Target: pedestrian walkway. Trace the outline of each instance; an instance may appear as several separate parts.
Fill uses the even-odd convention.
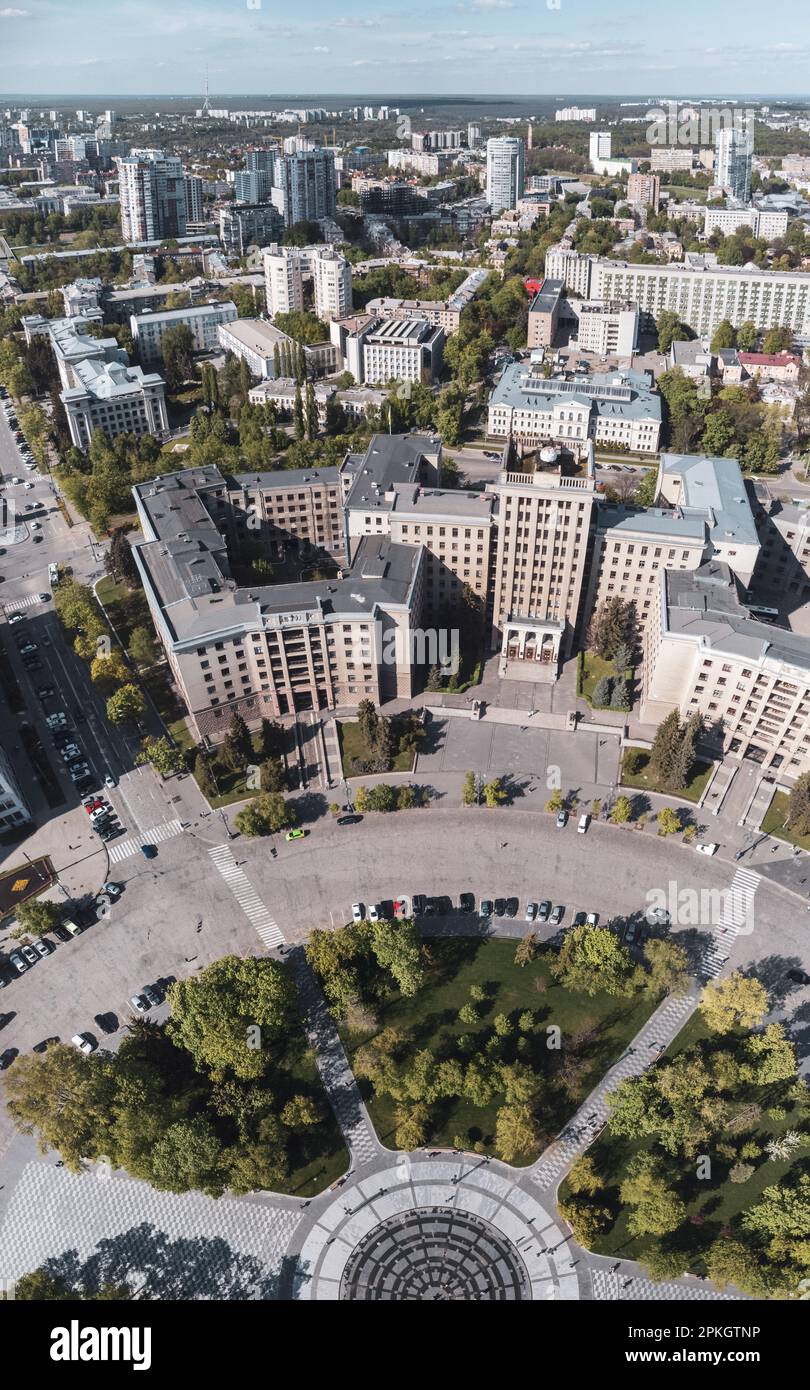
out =
[[[297,949],[293,958],[293,967],[302,1005],[306,1032],[314,1052],[321,1077],[355,1166],[369,1163],[380,1155],[381,1150],[334,1023],[317,979],[307,961],[303,949]]]
[[[336,719],[325,719],[321,725],[323,733],[326,761],[326,766],[324,770],[326,785],[338,784],[342,775],[342,767]]]
[[[699,982],[715,978],[727,962],[734,939],[752,929],[752,906],[760,876],[747,869],[738,869],[724,896],[724,906],[717,923],[713,926],[711,939],[702,954],[696,972],[698,979],[685,994],[665,999],[619,1059],[582,1105],[561,1134],[538,1159],[532,1171],[532,1180],[543,1191],[553,1191],[578,1157],[591,1145],[606,1123],[609,1115],[607,1096],[625,1079],[642,1074],[666,1049],[698,1006],[701,991]]]
[[[597,1269],[592,1272],[593,1300],[620,1301],[647,1301],[652,1300],[665,1301],[702,1300],[739,1301],[737,1295],[720,1291],[695,1280],[660,1283],[638,1276],[628,1276],[619,1272],[615,1273],[611,1270]]]
[[[174,837],[182,832],[182,823],[177,818],[157,825],[146,830],[140,835],[108,847],[109,860],[111,865],[116,864],[133,855],[140,852],[142,845],[156,844]]]
[[[227,846],[219,846],[210,850],[209,854],[216,869],[222,876],[262,942],[269,950],[284,944],[284,938],[276,922],[233,857],[231,849]]]
[[[33,594],[21,598],[17,601],[2,605],[6,616],[20,610],[42,603],[38,594]]]
[[[729,958],[736,936],[743,934],[750,934],[753,930],[753,901],[761,876],[749,869],[741,868],[736,871],[729,889],[725,891],[723,909],[714,928],[711,940],[703,952],[698,969],[699,976],[705,980],[715,979]]]

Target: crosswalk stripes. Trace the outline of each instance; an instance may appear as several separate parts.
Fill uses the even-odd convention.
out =
[[[748,934],[751,929],[751,915],[753,901],[761,876],[749,869],[740,868],[736,871],[730,887],[724,894],[723,908],[713,929],[712,938],[704,951],[697,970],[700,977],[707,980],[716,978],[727,961],[736,937],[743,933]]]
[[[41,601],[38,594],[31,594],[12,603],[2,605],[6,616],[11,614],[16,611],[30,607],[40,603]]]
[[[255,891],[247,878],[237,864],[230,849],[226,846],[218,846],[208,852],[214,865],[225,881],[264,945],[271,949],[284,943],[284,938],[276,922]]]
[[[178,818],[155,826],[145,831],[137,837],[130,838],[120,843],[108,847],[109,860],[110,864],[116,864],[140,851],[142,845],[149,844],[156,844],[174,837],[182,832],[182,825]]]
[[[701,990],[696,983],[685,995],[667,997],[658,1008],[624,1054],[579,1109],[561,1135],[540,1158],[532,1173],[532,1180],[543,1190],[552,1189],[578,1155],[586,1151],[608,1118],[607,1094],[615,1089],[622,1080],[642,1073],[668,1046],[697,1006]],[[696,973],[700,981],[716,978],[726,963],[736,936],[750,930],[752,904],[761,877],[750,869],[738,869],[724,897],[722,910],[712,930],[712,938],[702,954]]]

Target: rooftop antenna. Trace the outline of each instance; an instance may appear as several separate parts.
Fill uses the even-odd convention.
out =
[[[205,89],[203,102],[200,113],[203,118],[210,114],[209,86],[209,77],[208,66],[206,63]]]

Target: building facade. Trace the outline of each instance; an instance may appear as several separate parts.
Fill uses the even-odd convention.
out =
[[[486,199],[494,214],[506,209],[515,207],[524,190],[525,170],[525,142],[519,137],[496,137],[488,139],[486,149]]]
[[[122,234],[125,243],[177,237],[186,235],[186,198],[184,172],[180,158],[152,149],[141,149],[116,158],[119,178]]]
[[[150,365],[163,360],[162,344],[166,332],[175,327],[189,328],[194,340],[194,352],[214,352],[220,347],[218,325],[235,321],[239,317],[235,303],[228,301],[223,303],[193,305],[181,309],[130,316],[130,331],[142,363]]]

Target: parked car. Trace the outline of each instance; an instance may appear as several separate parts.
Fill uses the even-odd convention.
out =
[[[586,833],[590,822],[590,816],[588,813],[584,813],[580,816],[577,829],[580,834]]]
[[[106,882],[102,887],[101,892],[116,900],[123,892],[123,885],[112,882]]]
[[[353,922],[357,923],[365,920],[364,905],[360,902],[352,904],[352,918]]]
[[[494,903],[494,915],[497,917],[503,917],[506,912],[506,900],[502,898],[497,898]]]
[[[555,905],[550,914],[549,920],[552,925],[557,925],[561,922],[564,915],[565,909],[562,905]]]
[[[45,958],[52,953],[55,949],[53,945],[48,939],[43,937],[38,939],[34,943],[34,949],[40,957]]]
[[[479,919],[489,919],[493,914],[494,908],[493,901],[486,899],[482,899],[479,906]]]
[[[18,1054],[18,1049],[12,1047],[7,1049],[0,1054],[0,1071],[5,1071],[12,1063]]]
[[[475,898],[473,894],[468,892],[462,892],[459,897],[459,911],[465,914],[472,913],[475,909]]]
[[[414,894],[412,900],[412,909],[414,919],[421,917],[424,913],[425,907],[425,896],[422,894]]]
[[[360,822],[363,820],[363,816],[359,814],[355,814],[351,815],[345,815],[337,818],[335,823],[340,826],[352,825]]]
[[[42,686],[37,689],[37,694],[40,699],[44,700],[52,697],[55,693],[53,686]]]
[[[164,1001],[164,995],[155,985],[148,985],[143,988],[143,995],[146,999],[150,1007],[157,1007]]]
[[[558,813],[556,819],[556,828],[560,829],[566,826],[568,818],[568,812],[562,808]]]
[[[517,897],[510,897],[506,903],[506,916],[513,918],[517,915],[519,908],[519,901]]]
[[[536,920],[538,912],[538,904],[534,901],[529,901],[527,904],[524,919],[527,923],[532,923]]]
[[[707,855],[714,855],[719,847],[717,843],[698,843],[694,846],[697,852]]]
[[[89,1054],[96,1050],[97,1044],[88,1033],[75,1034],[71,1039],[72,1044],[85,1054]]]
[[[28,969],[28,963],[19,951],[12,951],[8,958],[15,971],[20,975]]]
[[[118,1030],[118,1021],[116,1015],[110,1011],[106,1013],[98,1014],[94,1017],[94,1022],[100,1031],[108,1035],[114,1033]]]
[[[117,785],[116,780],[112,775],[109,774],[104,777],[104,784],[108,789],[112,789]]]
[[[33,965],[37,963],[40,957],[34,947],[29,944],[23,944],[20,949],[22,954],[29,965]]]
[[[287,832],[285,838],[288,842],[304,838],[308,832],[301,828],[295,828]]]
[[[380,921],[380,915],[379,906],[375,904],[370,904],[368,910],[367,919],[372,922]]]
[[[599,914],[595,912],[588,912],[586,918],[586,925],[590,926],[594,926],[598,925],[599,918]]]
[[[544,922],[548,920],[551,914],[552,903],[548,900],[543,900],[538,907],[538,919],[540,922]]]
[[[148,1012],[149,1004],[144,994],[136,994],[130,997],[129,1003],[137,1012],[142,1014]]]

